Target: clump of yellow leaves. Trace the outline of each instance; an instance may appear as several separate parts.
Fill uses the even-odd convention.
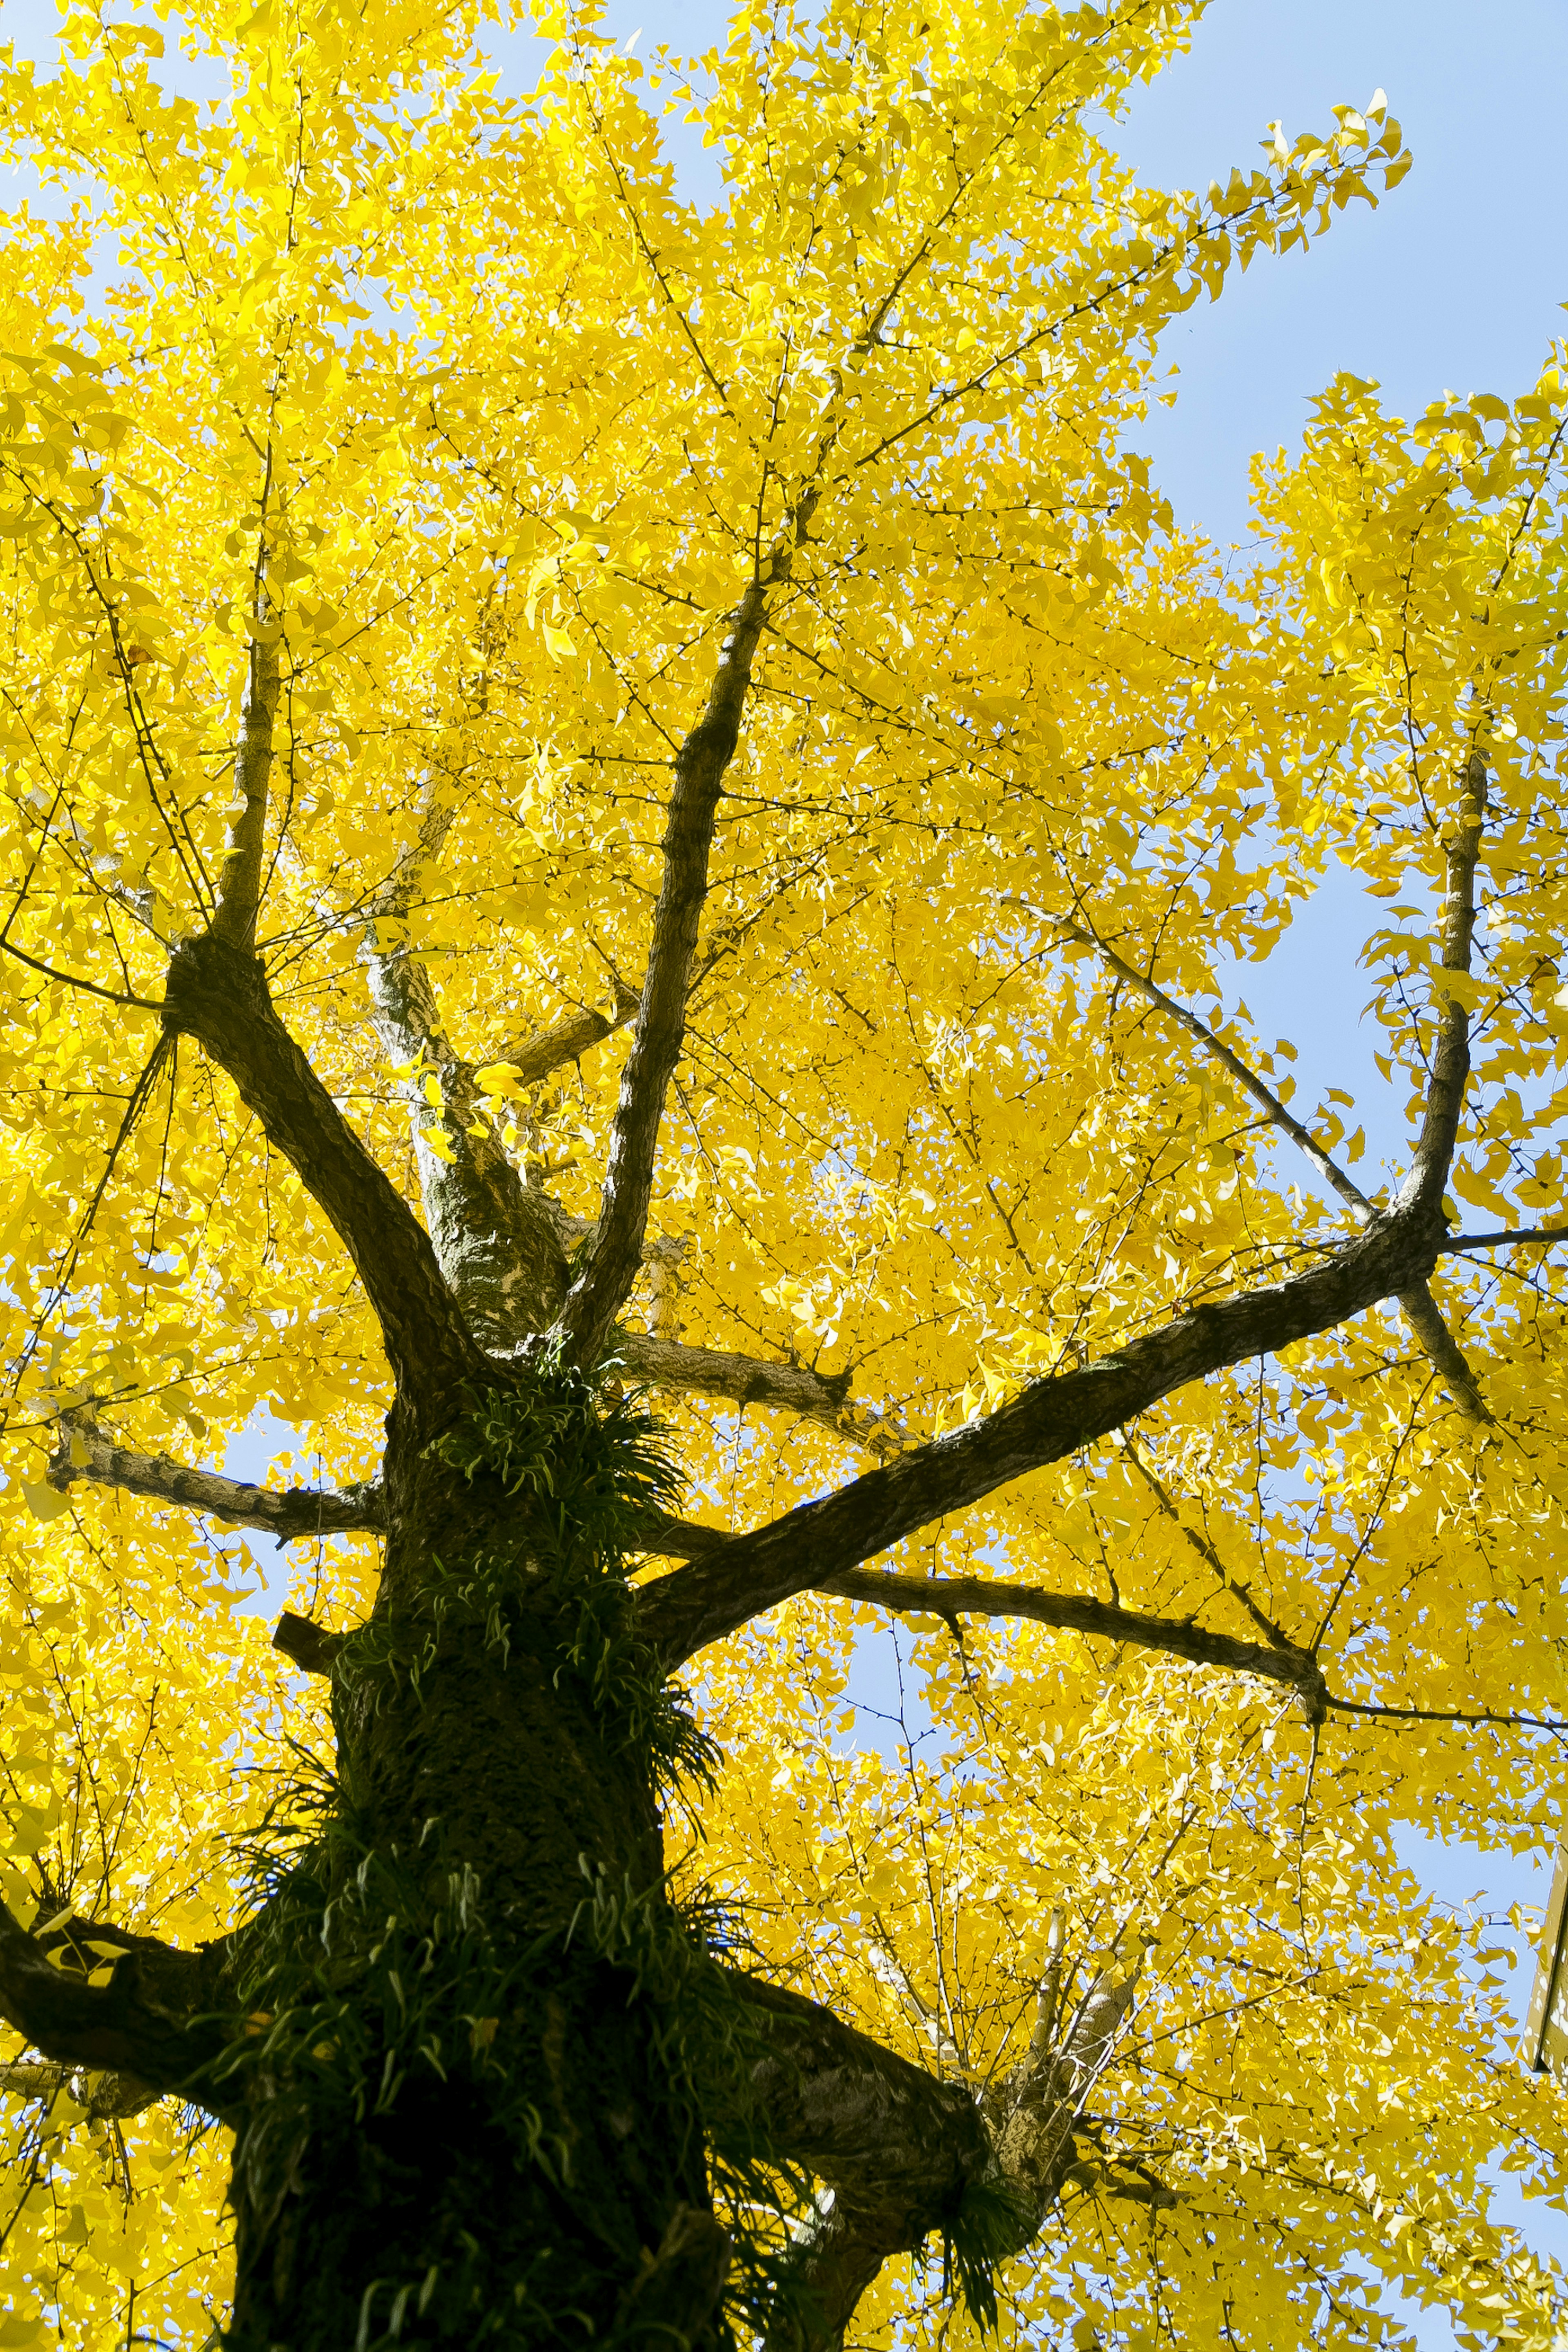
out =
[[[1100,945],[1173,1000],[1205,1003],[1231,960],[1263,959],[1332,860],[1382,900],[1365,943],[1390,1085],[1419,1093],[1444,992],[1478,1017],[1456,1213],[1491,1226],[1562,1222],[1563,426],[1558,362],[1512,404],[1489,397],[1433,409],[1413,430],[1342,379],[1324,397],[1299,466],[1258,482],[1268,560],[1240,591],[1191,544],[1135,452],[1161,331],[1230,268],[1314,237],[1352,196],[1377,197],[1408,161],[1382,104],[1195,195],[1141,189],[1105,143],[1102,119],[1186,42],[1196,0],[1063,11],[979,0],[819,13],[744,6],[704,79],[661,58],[647,73],[562,9],[552,63],[526,101],[500,98],[475,48],[479,11],[195,2],[180,19],[183,64],[143,19],[78,7],[54,71],[0,62],[6,160],[31,164],[47,199],[10,222],[0,303],[4,1871],[17,1908],[65,1903],[193,1942],[243,1900],[235,1832],[321,1708],[268,1650],[213,1548],[179,1512],[47,1483],[62,1408],[109,1412],[147,1452],[214,1463],[260,1405],[302,1431],[325,1485],[364,1475],[387,1383],[374,1326],[340,1247],[212,1069],[158,1047],[169,950],[209,913],[229,818],[237,712],[251,638],[278,654],[278,768],[261,940],[280,1011],[362,1133],[413,1199],[403,1084],[377,1057],[360,969],[387,879],[413,863],[431,802],[449,814],[439,866],[406,919],[458,1049],[479,1066],[488,1115],[574,1216],[590,1218],[621,1061],[617,1042],[545,1083],[519,1085],[509,1047],[562,1013],[604,1003],[643,971],[670,755],[700,708],[727,614],[804,484],[817,485],[790,594],[766,638],[727,788],[655,1211],[689,1341],[854,1371],[854,1391],[900,1443],[987,1411],[1027,1381],[1292,1264],[1341,1217],[1307,1199],[1252,1099],[1145,998],[1121,986]],[[1134,1648],[934,1612],[906,1647],[910,1721],[880,1745],[851,1747],[846,1682],[869,1611],[811,1598],[703,1661],[700,1695],[727,1763],[686,1866],[709,1881],[770,1961],[921,2062],[980,2087],[1018,2056],[1043,1981],[1065,2014],[1137,1972],[1079,2119],[1079,2158],[1044,2240],[1005,2281],[1006,2327],[1079,2345],[1285,2347],[1386,2341],[1385,2283],[1444,2304],[1467,2343],[1552,2341],[1563,2288],[1489,2219],[1484,2166],[1497,2147],[1558,2195],[1564,2135],[1554,2095],[1511,2067],[1486,1930],[1444,1912],[1393,1864],[1392,1824],[1543,1849],[1562,1814],[1555,1753],[1528,1728],[1342,1715]],[[1456,1412],[1392,1306],[1184,1392],[1062,1469],[926,1534],[904,1570],[984,1570],[1243,1637],[1318,1643],[1331,1686],[1350,1703],[1561,1721],[1567,1477],[1557,1261],[1451,1258],[1437,1281],[1495,1419],[1479,1433]],[[158,2107],[94,2123],[92,2084],[4,2090],[8,2343],[200,2342],[225,2297],[222,2138]],[[667,1403],[697,1508],[748,1527],[853,1466],[850,1436],[700,1400]],[[1435,907],[1466,758],[1480,737],[1494,809],[1482,850],[1484,951],[1468,975],[1436,970]],[[930,2274],[892,2265],[862,2308],[867,2340],[966,2327]],[[370,1544],[300,1547],[295,1595],[338,1622],[374,1591]],[[658,110],[700,118],[725,159],[727,203],[706,215],[679,200]],[[1214,1034],[1288,1097],[1289,1049],[1237,1014]],[[1354,1159],[1353,1105],[1297,1105],[1321,1149]],[[427,1142],[444,1152],[439,1076],[426,1071]]]

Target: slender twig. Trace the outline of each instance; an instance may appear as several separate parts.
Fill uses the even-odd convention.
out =
[[[1550,1246],[1568,1238],[1568,1225],[1556,1227],[1500,1231],[1485,1234],[1459,1235],[1449,1240],[1443,1245],[1447,1254],[1508,1246]]]
[[[106,988],[83,977],[61,971],[26,952],[8,939],[0,942],[5,951],[46,978],[73,989],[84,992],[119,1006],[155,1013],[163,1009],[157,1002]]]

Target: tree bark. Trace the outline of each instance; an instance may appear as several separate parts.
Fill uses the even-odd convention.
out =
[[[704,2338],[729,2263],[707,2189],[703,2139],[677,2028],[689,1938],[663,1894],[660,1825],[646,1753],[605,1704],[577,1616],[584,1601],[493,1475],[466,1479],[406,1436],[386,1456],[386,1568],[372,1622],[331,1659],[339,1780],[317,1844],[283,1874],[247,1940],[245,1997],[254,2013],[230,2063],[246,2101],[234,2160],[238,2273],[229,2343],[244,2352],[415,2342],[540,2342],[576,2323],[610,2336],[623,2307],[695,2343]]]

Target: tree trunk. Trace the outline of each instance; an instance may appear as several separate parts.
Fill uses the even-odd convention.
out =
[[[468,1476],[409,1442],[394,1416],[387,1457],[388,1540],[384,1577],[372,1622],[341,1650],[333,1671],[338,1773],[297,1851],[274,1853],[268,1900],[247,1938],[243,1997],[255,2008],[237,2063],[247,2101],[233,2166],[239,2270],[229,2343],[246,2352],[336,2352],[386,2344],[627,2338],[669,2330],[695,2344],[707,2334],[728,2266],[728,2240],[711,2215],[695,2070],[692,1983],[707,1966],[665,1895],[648,1710],[667,1706],[629,1635],[624,1584],[598,1560],[575,1557],[538,1504],[521,1509],[492,1472]]]

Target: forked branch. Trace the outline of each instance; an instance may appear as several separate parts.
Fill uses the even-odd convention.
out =
[[[863,2293],[889,2256],[918,2248],[933,2231],[952,2225],[973,2188],[991,2191],[994,2255],[1021,2252],[1037,2234],[1074,2158],[1074,2134],[1086,2096],[1110,2061],[1131,2005],[1137,1972],[1110,1963],[1090,1973],[1083,1997],[1065,2021],[1058,2016],[1061,1963],[1054,1949],[1031,2040],[1014,2069],[978,2097],[971,2082],[941,2080],[888,2050],[807,1999],[781,1987],[725,1972],[749,2010],[757,2051],[748,2073],[754,2107],[745,2118],[751,2147],[804,2166],[832,2191],[794,2247],[789,2316],[768,2336],[770,2352],[833,2352]]]
[[[1171,1392],[1221,1369],[1335,1327],[1426,1276],[1441,1245],[1441,1191],[1420,1190],[1394,1214],[1374,1219],[1310,1271],[1220,1302],[1195,1307],[1098,1362],[1037,1381],[985,1419],[912,1451],[752,1533],[737,1538],[711,1560],[695,1563],[643,1590],[638,1607],[649,1635],[670,1667],[795,1592],[826,1584],[938,1517],[963,1509],[1026,1473],[1066,1457],[1132,1420]]]
[[[1361,1223],[1377,1214],[1376,1206],[1269,1087],[1199,1016],[1129,962],[1087,925],[1058,917],[1052,920],[1059,934],[1093,951],[1116,976],[1192,1036],[1300,1150]],[[1447,853],[1448,899],[1445,913],[1443,969],[1468,972],[1474,917],[1472,877],[1485,806],[1485,760],[1478,752],[1468,762],[1460,835]],[[1471,1370],[1439,1310],[1427,1282],[1420,1280],[1399,1295],[1399,1304],[1420,1344],[1468,1417],[1487,1423],[1492,1419]],[[1446,1078],[1440,1082],[1436,1073],[1426,1111],[1430,1123],[1436,1096],[1446,1118]],[[1452,998],[1444,1000],[1444,1023],[1456,1008]],[[1451,1135],[1443,1167],[1445,1181],[1453,1147]],[[1438,1063],[1441,1066],[1444,1048],[1440,1037]]]
[[[1135,1338],[1103,1360],[1042,1379],[984,1420],[924,1445],[644,1589],[638,1611],[650,1637],[670,1668],[796,1591],[829,1584],[919,1528],[1121,1428],[1173,1391],[1219,1370],[1337,1327],[1386,1297],[1405,1296],[1426,1283],[1446,1243],[1444,1194],[1458,1134],[1468,1070],[1468,1023],[1460,990],[1443,994],[1431,1077],[1413,1169],[1390,1211],[1373,1213],[1310,1272],[1184,1311],[1165,1326]],[[1448,882],[1441,952],[1445,971],[1467,971],[1474,921],[1474,878],[1485,808],[1486,764],[1479,752],[1468,763],[1460,820],[1447,853]]]

